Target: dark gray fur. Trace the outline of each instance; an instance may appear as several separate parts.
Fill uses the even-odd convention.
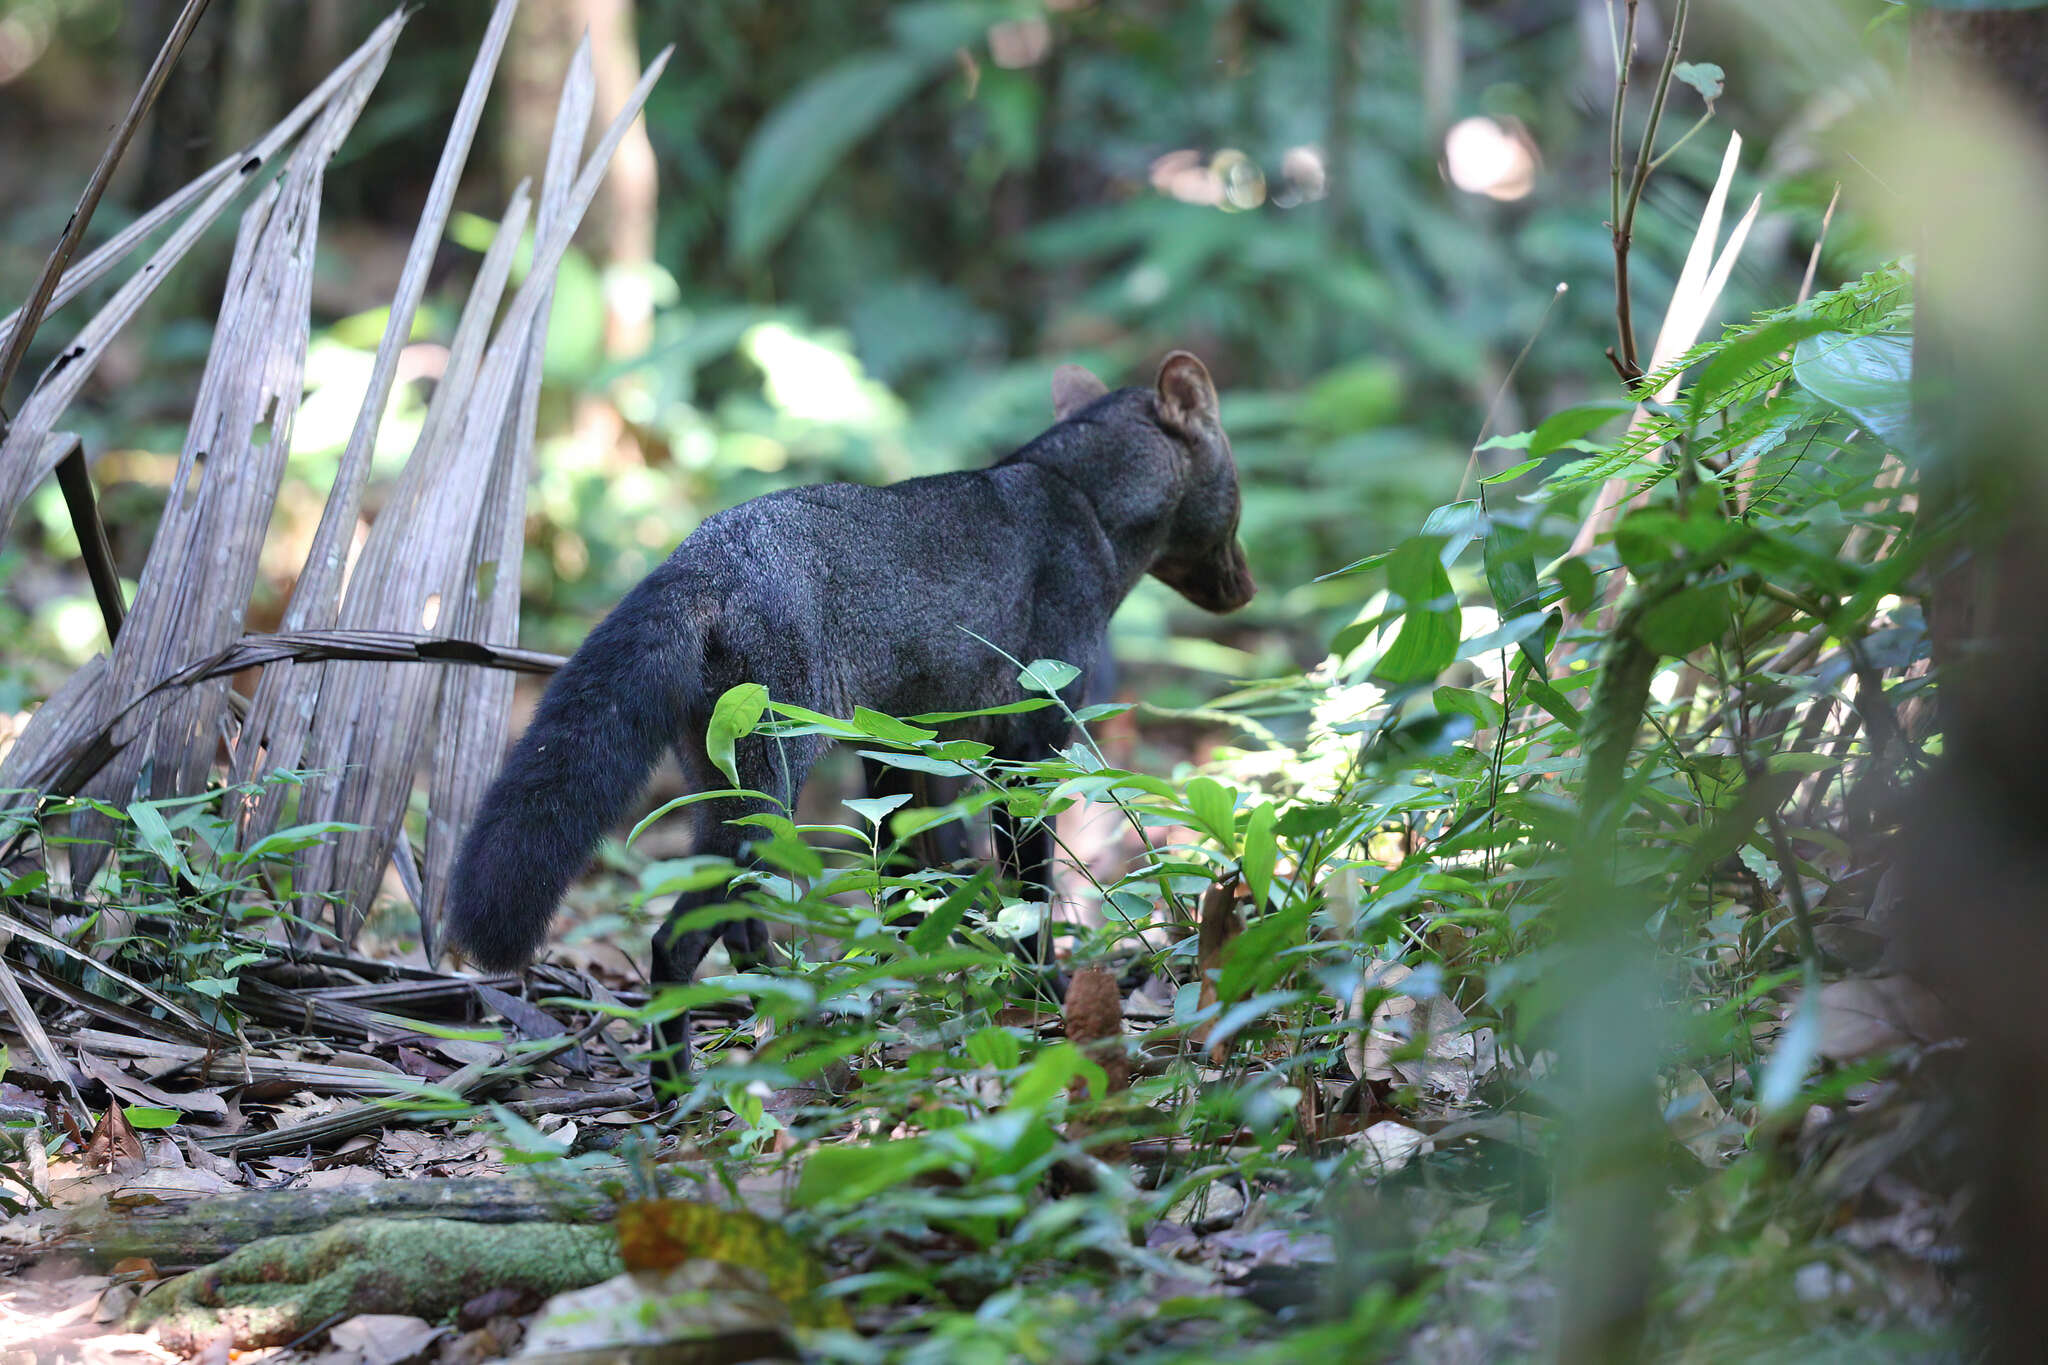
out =
[[[1156,387],[1108,391],[1085,371],[1065,366],[1055,381],[1056,426],[992,467],[874,487],[836,483],[770,493],[710,517],[594,629],[547,689],[534,718],[485,796],[459,857],[448,902],[450,939],[483,968],[518,967],[543,946],[559,899],[608,828],[628,812],[663,749],[674,747],[693,790],[728,786],[705,756],[705,731],[713,704],[730,686],[763,683],[773,698],[843,717],[857,705],[894,715],[991,707],[1023,698],[1014,667],[975,634],[1021,661],[1056,657],[1081,668],[1068,699],[1084,697],[1104,668],[1107,622],[1139,578],[1150,571],[1207,610],[1231,611],[1255,591],[1236,537],[1240,501],[1235,468],[1207,373],[1193,356],[1177,352],[1163,364]],[[816,736],[779,741],[753,736],[737,745],[740,783],[790,805],[828,741]],[[990,744],[1002,758],[1037,759],[1065,743],[1068,727],[1056,708],[962,723],[948,732]],[[654,981],[688,982],[717,933],[673,931],[679,916],[727,897],[717,890],[681,897],[655,940]],[[748,828],[727,823],[763,805],[733,798],[691,806],[698,851],[740,858]],[[766,949],[765,925],[749,919],[722,929],[737,961],[757,960]],[[1048,861],[1046,842],[1019,861]]]

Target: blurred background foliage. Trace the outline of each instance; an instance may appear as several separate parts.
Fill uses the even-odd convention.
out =
[[[1244,539],[1264,592],[1245,614],[1214,621],[1148,582],[1118,619],[1122,690],[1163,702],[1192,702],[1237,679],[1305,667],[1358,605],[1354,586],[1315,577],[1393,542],[1457,489],[1477,441],[1601,393],[1614,310],[1607,214],[1612,41],[1601,0],[935,0],[897,5],[839,0],[528,0],[440,268],[442,304],[425,310],[379,450],[386,482],[408,452],[460,298],[506,189],[538,168],[559,72],[586,27],[597,49],[602,103],[617,100],[642,54],[673,41],[679,52],[566,267],[557,293],[524,576],[524,643],[560,651],[711,511],[775,487],[829,479],[885,481],[986,462],[1048,424],[1050,369],[1079,359],[1114,382],[1145,382],[1165,349],[1192,348],[1216,373],[1245,483]],[[1632,263],[1643,314],[1660,310],[1732,126],[1747,138],[1741,198],[1767,179],[1773,192],[1720,311],[1725,321],[1792,296],[1831,187],[1817,144],[1885,97],[1894,5],[1788,10],[1757,0],[1696,15],[1686,56],[1740,72],[1703,129],[1652,178]],[[487,7],[481,0],[432,0],[413,19],[381,87],[329,177],[309,387],[251,628],[272,625],[310,535],[368,370],[387,298]],[[0,0],[0,299],[24,297],[93,157],[176,9],[165,0]],[[92,229],[95,241],[267,126],[383,14],[358,0],[217,0]],[[105,361],[80,409],[123,572],[139,570],[175,456],[228,253],[197,251]],[[0,716],[20,712],[104,641],[54,485],[0,553]],[[1877,263],[1854,224],[1834,225],[1820,277],[1825,286]],[[1682,131],[1705,111],[1700,90],[1675,87],[1666,129]],[[40,335],[31,373],[67,333],[62,316]],[[1644,9],[1642,50],[1662,49],[1655,10]]]

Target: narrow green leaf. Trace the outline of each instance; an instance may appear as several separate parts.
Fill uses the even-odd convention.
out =
[[[1278,853],[1276,834],[1276,807],[1272,801],[1265,801],[1256,808],[1247,821],[1240,864],[1244,878],[1252,892],[1255,907],[1264,908],[1270,904]]]
[[[1540,456],[1520,462],[1479,480],[1482,485],[1491,486],[1513,481],[1521,477],[1541,465],[1544,461]]]
[[[1816,984],[1809,982],[1787,1027],[1781,1035],[1758,1085],[1758,1104],[1767,1113],[1780,1113],[1787,1109],[1797,1097],[1808,1069],[1818,1054],[1821,1037],[1820,991]]]
[[[919,725],[934,726],[965,719],[1025,713],[1042,709],[1055,704],[1050,698],[1036,697],[997,706],[965,711],[935,712],[906,717],[906,721]]]
[[[917,726],[865,707],[855,707],[852,723],[864,734],[887,742],[915,746],[937,738],[936,730]]]
[[[736,770],[736,742],[757,728],[768,704],[768,690],[759,683],[743,683],[726,690],[717,701],[707,726],[706,745],[709,760],[737,787],[744,785]]]
[[[1549,417],[1536,428],[1527,448],[1532,457],[1543,457],[1591,433],[1612,420],[1633,410],[1634,404],[1620,401],[1604,401],[1568,408]]]
[[[927,956],[936,951],[956,929],[967,911],[980,897],[990,884],[992,873],[985,866],[950,893],[943,902],[905,936],[905,946],[917,956]]]
[[[851,56],[803,85],[763,120],[742,155],[733,183],[727,241],[733,255],[746,263],[760,259],[780,241],[821,185],[854,146],[901,106],[946,59],[942,54],[887,51]]]
[[[1749,333],[1734,337],[1712,355],[1687,393],[1687,401],[1696,421],[1719,398],[1737,385],[1760,377],[1766,365],[1776,371],[1782,364],[1777,358],[1803,340],[1826,328],[1828,324],[1810,314],[1776,319]]]
[[[145,848],[174,876],[188,881],[193,880],[193,874],[176,839],[159,809],[152,802],[135,802],[127,808],[128,817]]]

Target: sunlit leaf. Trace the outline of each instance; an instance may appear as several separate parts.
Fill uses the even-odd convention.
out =
[[[756,729],[768,705],[768,690],[759,683],[741,683],[725,691],[715,704],[707,726],[706,747],[708,758],[735,786],[743,785],[736,769],[736,742]]]

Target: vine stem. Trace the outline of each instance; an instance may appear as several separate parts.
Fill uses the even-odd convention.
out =
[[[1688,18],[1690,0],[1679,0],[1650,106],[1647,125],[1638,149],[1625,201],[1621,193],[1621,136],[1629,63],[1633,55],[1637,0],[1628,0],[1624,41],[1619,56],[1615,99],[1610,128],[1610,170],[1613,242],[1616,282],[1616,315],[1619,352],[1614,364],[1626,383],[1632,384],[1643,375],[1633,328],[1629,281],[1629,254],[1632,243],[1633,226],[1647,180],[1656,162],[1655,145]]]

